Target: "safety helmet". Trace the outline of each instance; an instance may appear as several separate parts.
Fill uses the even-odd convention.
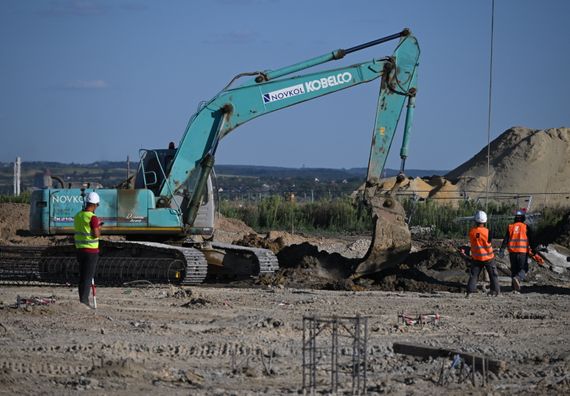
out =
[[[474,218],[475,222],[480,223],[486,223],[487,221],[487,214],[483,211],[480,210],[475,213]]]
[[[524,222],[526,218],[526,214],[524,210],[517,210],[515,213],[515,222]]]
[[[98,204],[100,203],[100,199],[99,195],[95,192],[89,192],[86,196],[86,200],[85,198],[86,203],[91,204]]]

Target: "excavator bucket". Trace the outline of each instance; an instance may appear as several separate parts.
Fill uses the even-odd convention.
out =
[[[355,279],[365,275],[379,272],[394,267],[403,261],[410,251],[411,247],[411,234],[405,220],[405,212],[403,206],[392,196],[391,192],[378,194],[374,192],[366,198],[367,203],[371,206],[374,226],[372,241],[368,250],[362,261],[358,263],[354,269],[351,278]]]

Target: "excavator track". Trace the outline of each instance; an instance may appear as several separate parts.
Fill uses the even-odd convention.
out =
[[[279,268],[278,260],[274,253],[268,249],[258,248],[253,248],[244,246],[215,242],[211,245],[217,249],[225,250],[229,254],[245,256],[253,256],[252,269],[249,275],[256,276],[275,273]]]
[[[207,274],[207,262],[201,251],[191,247],[181,247],[149,242],[132,242],[128,241],[114,242],[101,242],[102,251],[98,261],[96,279],[99,285],[117,286],[132,282],[142,281],[154,283],[170,283],[184,285],[198,284],[203,282]],[[18,283],[44,282],[65,284],[77,282],[79,275],[75,249],[73,245],[64,245],[38,248],[0,247],[0,281],[8,281]]]
[[[45,246],[33,247],[11,246],[0,246],[0,281],[4,283],[27,284],[36,283],[40,281],[39,264],[43,252],[46,248]]]

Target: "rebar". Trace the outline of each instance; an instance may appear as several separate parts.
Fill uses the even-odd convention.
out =
[[[344,389],[354,395],[362,395],[366,394],[368,364],[367,363],[367,340],[368,334],[367,317],[355,316],[357,317],[325,317],[307,316],[303,317],[303,347],[302,351],[303,361],[302,367],[303,377],[302,381],[303,393],[314,395],[318,390],[333,394],[337,394]],[[350,356],[350,360],[343,359]],[[317,389],[318,385],[322,389]]]

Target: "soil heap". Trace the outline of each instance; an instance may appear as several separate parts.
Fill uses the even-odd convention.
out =
[[[538,207],[558,205],[570,206],[570,128],[554,128],[542,130],[531,129],[523,127],[511,127],[490,143],[490,169],[489,192],[533,194],[533,206]],[[485,147],[472,158],[447,174],[446,178],[458,185],[461,191],[485,191],[487,179],[487,148]],[[471,199],[483,194],[470,193]]]

